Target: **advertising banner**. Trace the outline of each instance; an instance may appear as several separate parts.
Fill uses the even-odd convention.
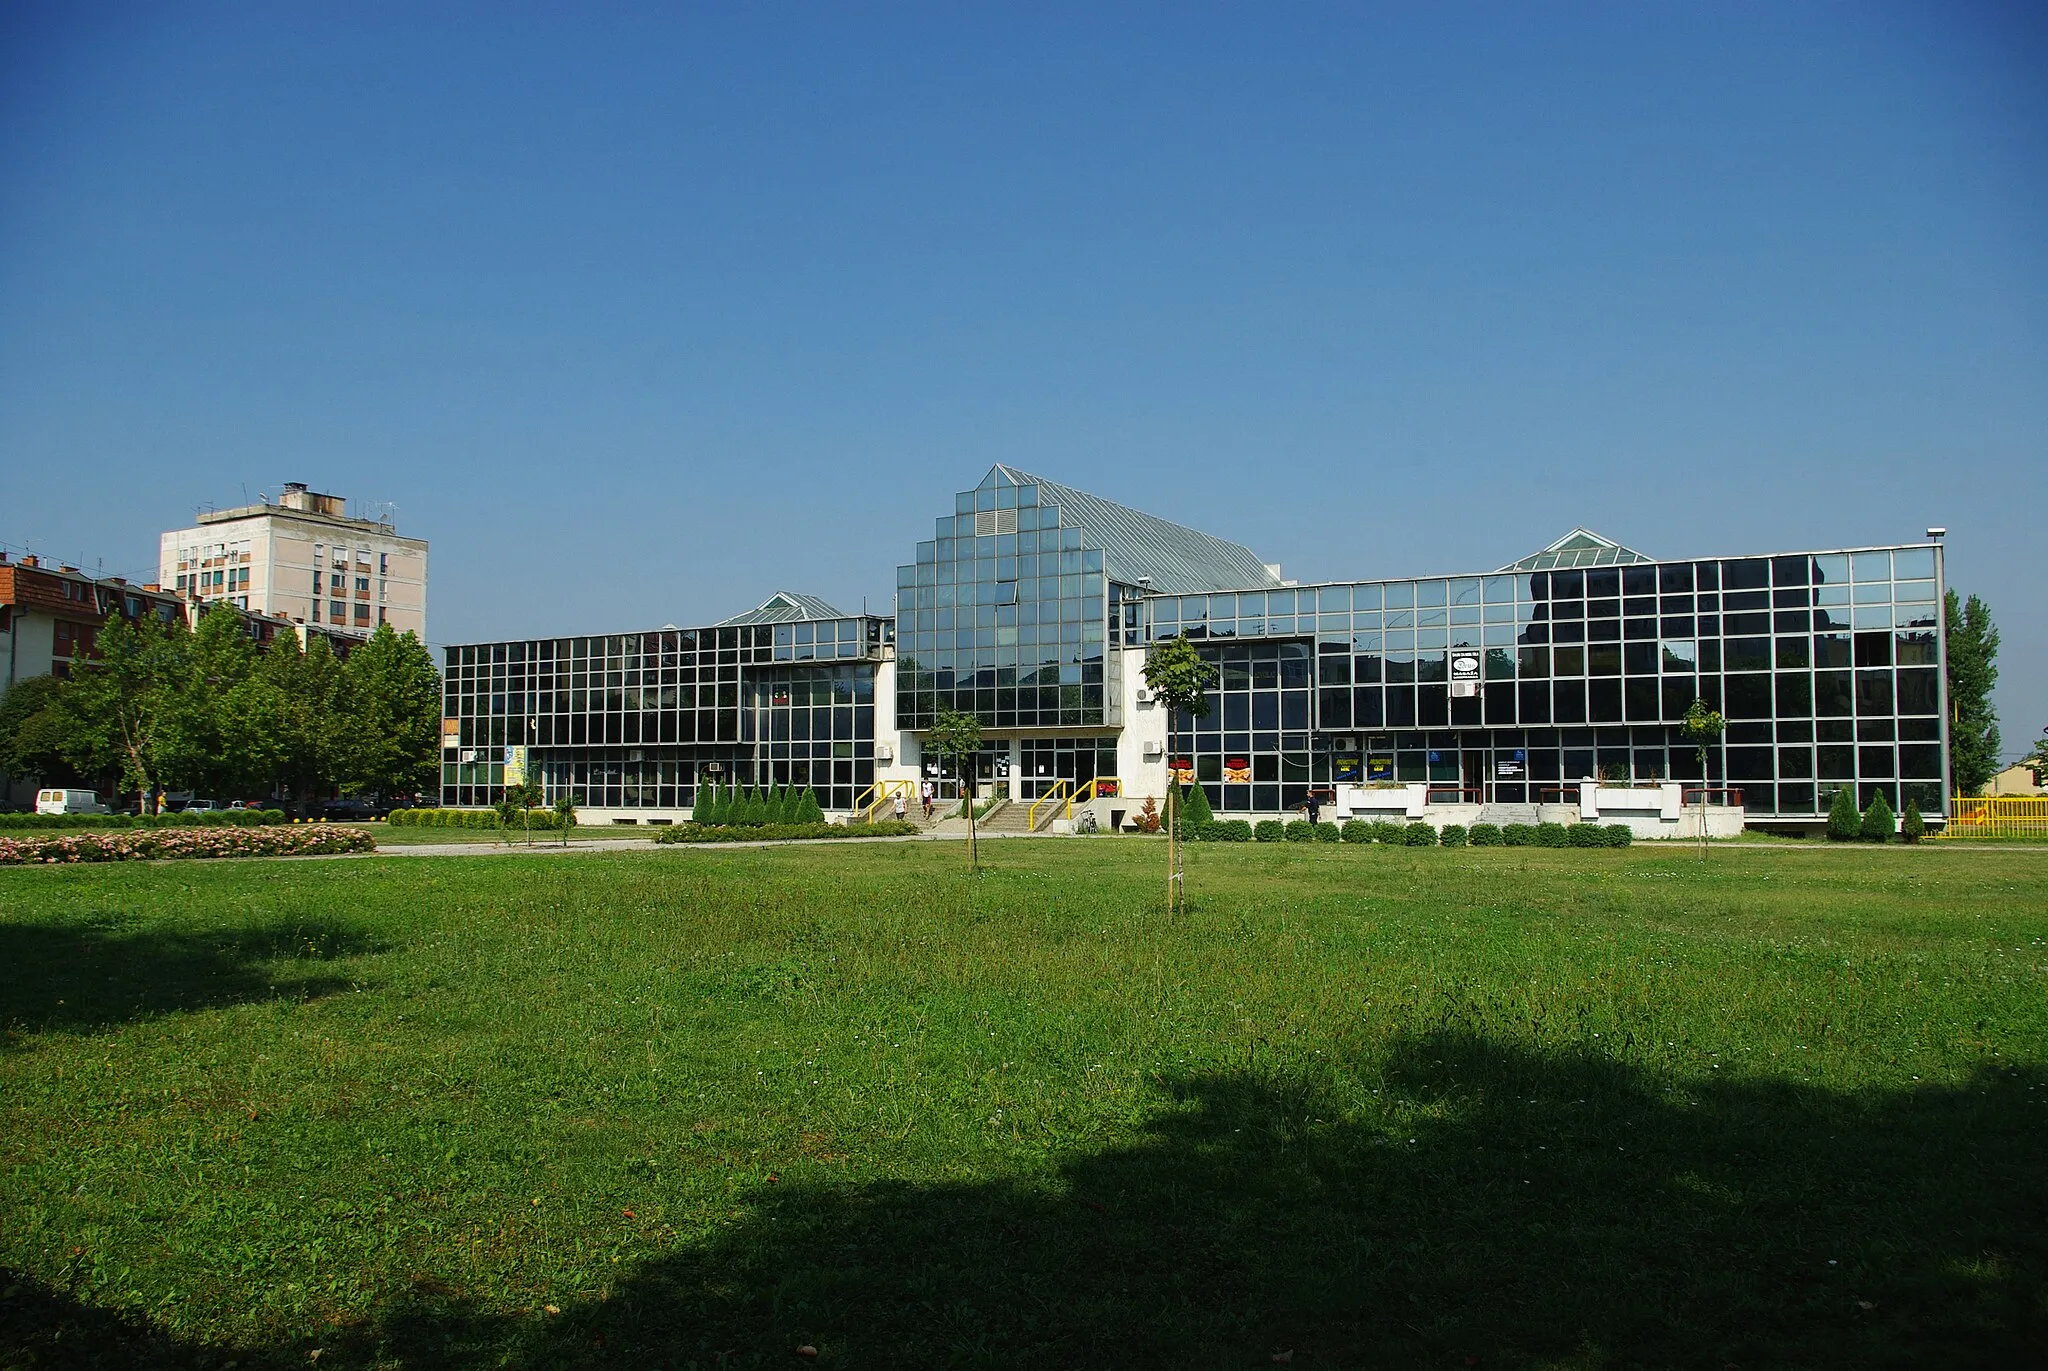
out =
[[[1247,758],[1232,757],[1225,760],[1223,775],[1226,784],[1249,784],[1251,780],[1251,772]]]
[[[526,784],[527,779],[527,748],[523,745],[506,745],[503,750],[503,781],[506,786]]]
[[[1340,753],[1334,757],[1334,780],[1340,783],[1357,783],[1363,775],[1362,757],[1357,753]]]
[[[1367,760],[1367,781],[1372,782],[1391,782],[1394,778],[1394,759],[1390,756],[1372,756]]]

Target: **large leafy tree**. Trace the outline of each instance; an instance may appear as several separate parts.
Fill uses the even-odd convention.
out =
[[[197,780],[196,762],[205,744],[191,689],[194,673],[193,635],[178,621],[168,625],[146,617],[134,624],[112,619],[98,634],[99,659],[78,670],[61,699],[72,720],[65,743],[65,757],[82,772],[95,775],[118,769],[122,785],[146,801],[155,789],[179,787]]]
[[[276,638],[259,662],[258,675],[269,689],[267,700],[275,712],[278,778],[301,807],[320,793],[345,767],[354,730],[349,715],[349,694],[342,666],[324,636],[313,635],[303,648],[295,634]]]
[[[350,654],[345,667],[353,717],[353,744],[341,775],[345,789],[386,795],[415,793],[438,787],[442,701],[441,678],[429,651],[410,630],[399,635],[386,623]]]
[[[1945,599],[1947,679],[1950,713],[1950,758],[1952,791],[1959,795],[1980,794],[1998,768],[2001,741],[1991,696],[1998,677],[1999,633],[1984,602],[1974,593],[1963,602],[1952,588]]]
[[[18,680],[0,700],[0,773],[12,779],[40,783],[49,780],[69,780],[80,775],[64,755],[74,722],[63,701],[66,683],[46,674]]]

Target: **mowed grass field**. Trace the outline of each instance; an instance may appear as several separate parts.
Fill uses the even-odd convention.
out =
[[[2036,851],[1793,849],[1464,850],[1302,845],[1196,848],[1191,914],[1166,918],[1156,841],[991,842],[975,879],[958,844],[6,869],[0,888],[0,1366],[1265,1367],[2030,1366],[2048,1345],[2048,858]]]

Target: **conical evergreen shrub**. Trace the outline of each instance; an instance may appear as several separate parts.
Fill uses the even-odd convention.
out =
[[[786,824],[794,822],[794,814],[796,806],[796,796],[788,786],[777,786],[772,805],[771,823]]]
[[[747,822],[753,826],[762,826],[768,822],[768,808],[765,790],[750,790],[747,811]]]
[[[1183,787],[1180,806],[1182,818],[1182,832],[1202,834],[1204,825],[1214,822],[1213,810],[1202,785],[1196,784]]]
[[[700,779],[696,787],[691,813],[691,822],[698,825],[708,824],[711,806],[710,795],[711,788]]]
[[[1833,841],[1852,841],[1861,836],[1861,817],[1856,807],[1851,787],[1846,786],[1837,790],[1829,812],[1827,827],[1828,838]]]
[[[1862,836],[1864,840],[1875,842],[1889,842],[1897,830],[1895,817],[1881,789],[1875,795],[1869,808],[1862,817]]]
[[[806,787],[798,801],[796,823],[823,823],[825,818],[813,788]]]
[[[1915,843],[1922,839],[1925,833],[1925,825],[1924,818],[1917,802],[1909,802],[1904,808],[1901,821],[1900,834],[1902,840],[1908,843]]]

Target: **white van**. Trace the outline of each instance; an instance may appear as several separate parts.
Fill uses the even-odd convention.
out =
[[[98,815],[111,812],[98,801],[96,791],[73,789],[44,789],[37,792],[36,813],[42,815],[58,815],[75,814]]]

